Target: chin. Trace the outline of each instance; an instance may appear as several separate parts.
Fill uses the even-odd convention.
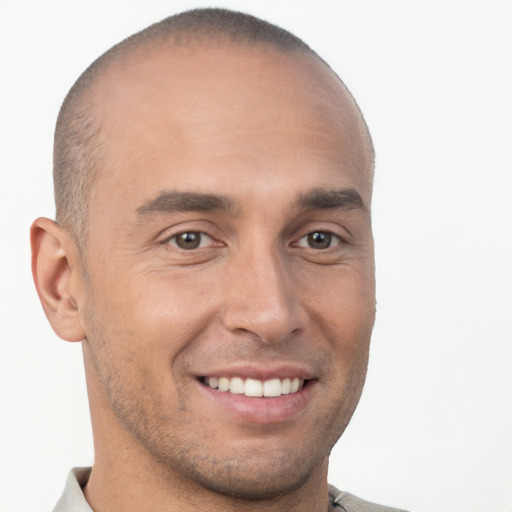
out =
[[[190,477],[203,488],[222,495],[244,500],[270,500],[297,490],[307,483],[317,468],[310,462],[302,459],[292,460],[288,457],[286,461],[266,458],[264,464],[250,458],[227,460],[215,465],[212,471],[198,471],[199,468],[195,467]]]

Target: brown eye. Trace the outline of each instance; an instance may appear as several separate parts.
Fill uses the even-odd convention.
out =
[[[342,239],[338,236],[333,233],[324,231],[314,231],[304,236],[297,242],[297,246],[320,250],[327,249],[340,244]]]
[[[187,233],[182,233],[176,236],[176,242],[179,247],[183,249],[194,249],[200,246],[201,238],[201,234],[194,232]]]
[[[209,236],[199,232],[184,232],[176,235],[169,240],[169,243],[181,249],[187,250],[191,250],[199,248],[203,246],[207,243],[211,242],[211,238]]]
[[[325,232],[314,232],[307,235],[307,240],[308,244],[311,248],[320,249],[325,249],[330,247],[332,239],[332,234]]]

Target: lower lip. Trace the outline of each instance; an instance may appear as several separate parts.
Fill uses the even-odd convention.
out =
[[[257,397],[259,398],[247,397],[242,394],[235,394],[218,390],[202,383],[197,382],[210,399],[214,401],[215,405],[241,421],[256,424],[267,424],[283,422],[291,418],[305,408],[311,397],[312,390],[316,381],[308,381],[306,386],[301,390],[295,393],[287,394],[276,397]]]

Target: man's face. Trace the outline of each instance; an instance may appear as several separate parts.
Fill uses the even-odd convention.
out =
[[[86,291],[79,304],[87,337],[84,348],[94,417],[101,417],[104,430],[120,428],[130,441],[125,453],[142,451],[174,472],[218,492],[253,498],[275,495],[298,487],[315,474],[325,474],[329,451],[349,421],[363,386],[375,307],[373,249],[369,210],[371,189],[368,158],[363,149],[356,110],[334,77],[318,62],[268,49],[234,47],[204,50],[160,51],[116,64],[96,88],[92,101],[107,144],[108,164],[95,183],[89,205]]]

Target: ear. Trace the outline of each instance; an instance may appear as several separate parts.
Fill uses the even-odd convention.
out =
[[[53,329],[59,337],[67,341],[80,341],[84,339],[85,335],[78,306],[80,302],[78,296],[83,287],[83,274],[81,258],[75,242],[66,230],[48,218],[37,218],[31,226],[32,272],[36,288],[45,313]]]

